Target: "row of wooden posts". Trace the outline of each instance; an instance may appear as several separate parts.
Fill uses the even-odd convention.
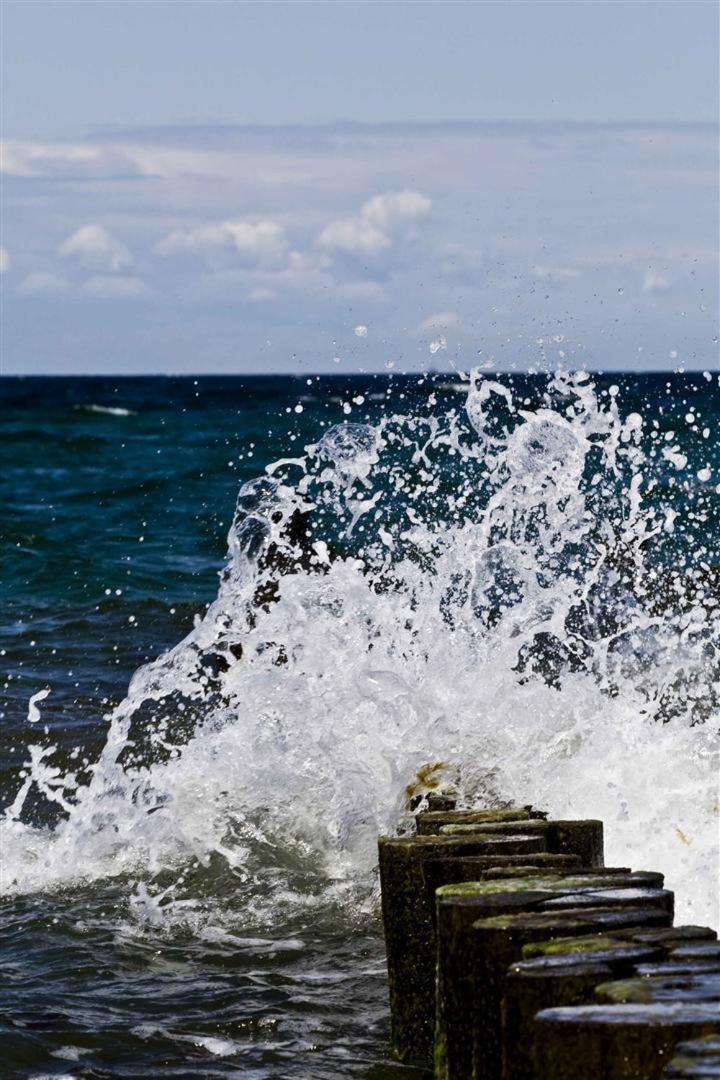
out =
[[[711,927],[673,925],[674,898],[659,873],[604,866],[602,821],[553,821],[530,807],[495,810],[457,810],[452,796],[430,795],[426,809],[416,815],[416,835],[379,839],[383,921],[386,941],[394,1054],[402,1061],[434,1071],[438,1080],[657,1080],[661,1078],[720,1077],[720,943]]]

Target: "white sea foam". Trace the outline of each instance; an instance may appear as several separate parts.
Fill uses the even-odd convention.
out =
[[[441,763],[431,776],[459,775],[461,796],[470,803],[532,802],[558,816],[598,816],[605,821],[608,862],[665,871],[681,918],[717,922],[718,846],[718,607],[691,599],[701,583],[689,570],[652,569],[646,549],[661,546],[672,519],[660,500],[647,500],[650,477],[640,416],[621,419],[614,395],[599,397],[587,377],[559,374],[541,408],[520,407],[508,386],[475,376],[469,386],[465,414],[387,417],[376,427],[347,423],[241,489],[218,596],[184,641],[136,673],[110,724],[106,745],[88,786],[52,767],[52,747],[34,748],[24,784],[3,822],[5,892],[23,892],[127,874],[135,915],[155,923],[171,918],[202,921],[207,904],[231,882],[254,918],[338,899],[364,903],[372,895],[377,833],[396,828],[406,815],[406,788],[428,763]],[[23,822],[23,802],[33,786],[64,808],[66,817],[52,832],[33,828]],[[313,536],[302,539],[299,514],[311,516]],[[191,720],[179,736],[177,717]]]
[[[49,696],[51,692],[50,688],[44,688],[31,696],[28,703],[28,722],[35,723],[39,721],[41,717],[41,713],[39,708],[38,703],[44,700]]]
[[[77,410],[120,417],[127,417],[132,415],[136,415],[136,411],[124,407],[116,406],[107,406],[98,404],[76,405]]]

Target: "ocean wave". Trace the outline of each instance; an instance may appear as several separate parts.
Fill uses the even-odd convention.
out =
[[[117,406],[109,406],[98,404],[78,404],[73,407],[78,411],[107,415],[118,417],[125,417],[137,415],[137,411],[128,408]]]
[[[377,425],[343,423],[241,487],[218,596],[181,642],[133,675],[126,698],[112,714],[107,742],[88,783],[56,765],[52,742],[31,746],[25,776],[2,821],[6,892],[19,893],[125,876],[135,915],[153,922],[222,919],[222,910],[277,913],[322,903],[367,904],[373,893],[377,833],[397,828],[407,816],[405,790],[430,762],[438,762],[459,782],[461,801],[495,804],[509,798],[544,806],[554,815],[604,818],[609,860],[665,869],[670,885],[692,880],[679,914],[698,922],[717,919],[716,809],[719,607],[700,578],[706,573],[692,552],[678,564],[673,507],[657,493],[649,432],[653,417],[621,414],[616,394],[599,394],[588,376],[559,373],[533,409],[506,384],[476,375],[467,387],[466,412],[385,414]],[[52,799],[64,818],[52,831],[33,828],[23,816],[29,797]],[[658,572],[669,544],[672,570]]]

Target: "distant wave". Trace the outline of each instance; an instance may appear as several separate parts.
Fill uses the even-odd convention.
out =
[[[468,382],[445,382],[439,384],[438,389],[445,391],[449,391],[466,394],[468,391]]]
[[[137,411],[117,406],[108,406],[96,404],[83,404],[74,406],[76,410],[81,411],[125,417],[126,416],[137,415]]]

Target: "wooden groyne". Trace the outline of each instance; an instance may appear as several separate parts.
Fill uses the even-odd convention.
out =
[[[416,815],[414,836],[380,838],[379,858],[390,999],[392,1051],[399,1060],[427,1069],[439,1080],[655,1080],[664,1078],[720,1076],[720,947],[715,930],[702,926],[673,926],[674,893],[664,889],[662,873],[604,866],[602,821],[554,821],[531,807],[479,810],[455,809],[453,797],[430,795],[427,809]]]

